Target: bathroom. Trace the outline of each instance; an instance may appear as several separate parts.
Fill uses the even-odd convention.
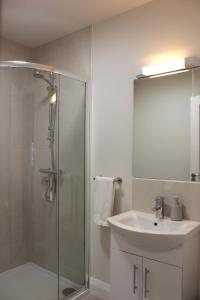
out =
[[[183,141],[176,129],[181,129],[180,122],[170,118],[175,107],[169,106],[168,116],[160,119],[170,122],[167,127],[163,121],[160,128],[171,129],[170,125],[177,125],[170,131],[178,134],[178,139],[167,140],[167,146],[172,145],[176,152],[176,159],[171,162],[166,159],[165,165],[169,173],[163,175],[166,168],[159,168],[159,163],[154,167],[153,160],[157,158],[154,152],[150,154],[150,147],[143,147],[151,159],[142,165],[147,169],[140,170],[137,164],[135,128],[136,100],[140,98],[139,85],[161,81],[167,90],[161,91],[166,104],[178,97],[170,97],[167,103],[166,97],[178,85],[168,86],[171,81],[183,86],[178,92],[188,99],[200,95],[200,80],[197,65],[191,71],[148,79],[136,79],[143,67],[184,58],[200,57],[199,20],[200,0],[106,0],[101,1],[79,0],[75,1],[31,0],[2,0],[0,7],[0,84],[1,88],[0,133],[0,165],[2,169],[0,180],[0,209],[0,300],[25,299],[36,300],[77,299],[130,300],[125,273],[119,285],[123,295],[117,298],[117,292],[113,290],[111,247],[111,229],[107,226],[97,226],[94,221],[95,195],[98,176],[122,179],[115,183],[116,215],[132,210],[155,215],[152,211],[156,197],[164,197],[166,217],[170,217],[172,197],[178,197],[183,207],[183,218],[200,223],[200,186],[198,182],[191,182],[190,175],[180,175],[179,170],[188,171],[190,142]],[[174,296],[162,289],[162,297],[147,292],[146,299],[157,300],[178,299],[193,300],[200,299],[200,279],[198,279],[197,290],[195,296],[186,289],[185,295]],[[151,258],[155,261],[163,261],[168,265],[178,266],[174,263],[156,256],[147,257],[142,249],[136,256]],[[149,101],[153,101],[153,97],[149,93],[157,90],[144,87]],[[132,292],[131,299],[145,299],[142,291],[135,296]],[[53,171],[52,156],[55,160],[58,173],[49,173]],[[54,113],[50,114],[55,107],[55,94],[60,105]],[[178,260],[179,255],[174,251],[171,260]],[[158,154],[169,154],[164,146]],[[121,252],[133,253],[130,248],[123,248]],[[188,121],[187,139],[190,133],[189,117],[184,124]],[[152,145],[162,146],[162,139]],[[52,143],[55,151],[54,155],[50,152]],[[120,274],[121,269],[118,264],[114,264]],[[200,266],[198,257],[193,264]],[[53,120],[54,130],[49,130]],[[174,116],[178,119],[179,108]],[[160,277],[166,272],[159,271]],[[173,169],[178,172],[170,174]],[[156,120],[157,116],[149,120]],[[154,122],[154,129],[158,128]],[[148,283],[148,290],[152,290]]]

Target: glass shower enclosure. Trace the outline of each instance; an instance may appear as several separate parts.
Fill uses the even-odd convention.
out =
[[[87,277],[88,272],[87,259],[87,244],[85,186],[85,161],[86,87],[86,83],[80,79],[44,65],[16,61],[14,62],[0,62],[0,166],[1,170],[0,183],[0,300],[45,300],[74,299],[80,294],[85,292],[88,286]]]

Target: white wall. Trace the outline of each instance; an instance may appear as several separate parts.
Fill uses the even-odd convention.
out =
[[[181,56],[200,56],[199,19],[200,4],[199,0],[154,0],[152,2],[101,24],[98,24],[93,27],[93,121],[92,125],[93,129],[92,136],[93,141],[92,146],[92,175],[115,175],[123,177],[123,187],[122,210],[128,210],[132,205],[131,181],[132,173],[132,128],[133,106],[133,79],[139,67],[167,58]],[[104,281],[109,281],[109,241],[110,237],[109,230],[101,230],[92,224],[92,276]]]
[[[66,36],[35,49],[34,56],[34,61],[38,63],[47,64],[66,71],[66,72],[74,74],[86,80],[90,80],[91,70],[91,26],[84,29]]]

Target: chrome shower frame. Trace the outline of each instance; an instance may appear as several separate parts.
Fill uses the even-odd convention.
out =
[[[57,75],[58,77],[63,76],[79,81],[85,84],[85,100],[86,104],[85,119],[85,130],[86,128],[85,137],[85,195],[84,193],[85,199],[85,286],[84,286],[70,297],[67,297],[68,300],[73,300],[78,299],[83,295],[89,293],[89,280],[90,276],[89,269],[89,256],[90,234],[90,187],[90,155],[89,151],[90,137],[90,104],[87,95],[87,83],[85,79],[59,69],[55,68],[51,66],[42,64],[34,63],[23,61],[0,61],[0,68],[14,68],[31,69],[36,72],[45,71]],[[59,200],[59,188],[58,190],[59,182],[59,177],[63,174],[60,170],[58,165],[56,170],[57,182],[57,196]],[[57,202],[57,236],[59,239],[59,201],[55,201]],[[58,252],[58,299],[61,299],[59,292],[59,278],[60,274],[59,265],[59,250]],[[59,87],[57,93],[57,109],[59,112],[59,104],[60,100],[59,93]],[[57,145],[59,142],[59,130],[58,117],[57,120],[57,130],[58,138]],[[48,170],[40,169],[41,172],[45,173]],[[59,161],[59,152],[57,155],[57,161]],[[62,300],[66,299],[64,297]]]
[[[65,76],[71,78],[69,79],[74,79],[86,83],[86,79],[82,78],[71,73],[65,72],[64,70],[58,69],[48,65],[42,64],[34,63],[23,61],[0,61],[0,67],[20,68],[32,69],[36,71],[45,71],[47,72]]]

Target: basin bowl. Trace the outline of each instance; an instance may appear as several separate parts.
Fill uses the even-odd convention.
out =
[[[165,251],[180,247],[185,241],[191,238],[200,231],[200,222],[193,221],[189,220],[177,221],[172,221],[168,218],[161,219],[156,219],[154,214],[146,213],[141,212],[132,210],[112,217],[108,218],[108,222],[112,230],[116,231],[131,241],[135,247],[150,251]]]

